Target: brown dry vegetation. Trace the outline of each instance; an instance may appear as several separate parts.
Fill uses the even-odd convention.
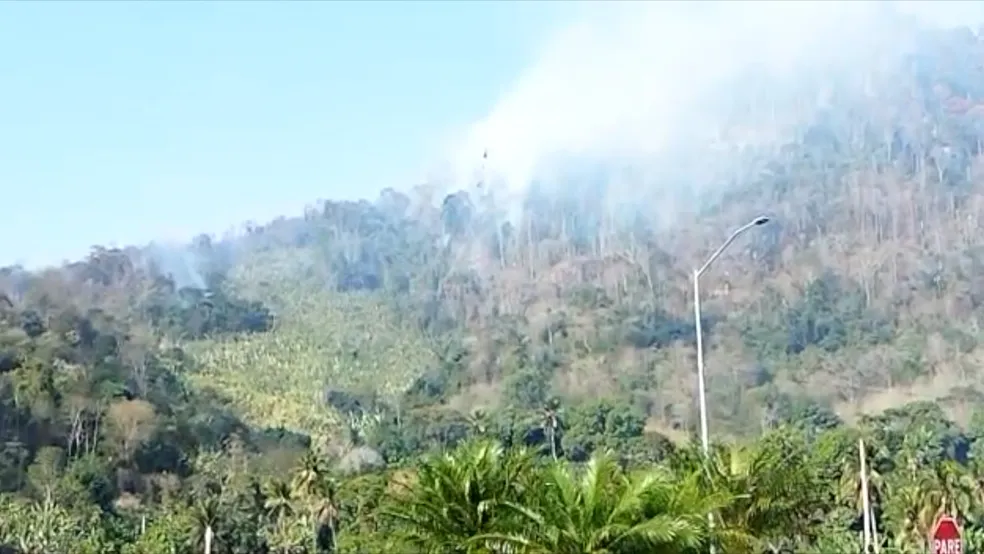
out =
[[[508,206],[495,182],[484,182],[436,201],[436,185],[423,185],[406,194],[386,189],[376,202],[325,202],[297,218],[281,218],[230,242],[200,237],[187,253],[219,290],[266,304],[278,315],[272,332],[250,336],[207,333],[177,336],[132,308],[160,297],[163,268],[152,252],[95,248],[89,260],[26,277],[16,269],[6,272],[4,288],[14,313],[28,306],[70,306],[77,314],[96,310],[128,326],[123,361],[139,389],[153,352],[183,346],[198,364],[189,381],[226,392],[248,420],[328,436],[353,425],[373,428],[391,412],[427,419],[448,412],[534,410],[555,396],[568,408],[605,398],[626,405],[653,427],[688,430],[695,426],[691,272],[735,228],[764,211],[774,222],[740,238],[703,278],[708,370],[714,433],[729,434],[760,430],[809,406],[852,418],[915,398],[940,399],[980,381],[980,320],[984,311],[984,160],[983,46],[978,38],[955,32],[926,43],[899,65],[866,78],[863,92],[845,86],[833,108],[820,112],[804,101],[794,135],[780,142],[740,140],[768,129],[726,129],[732,150],[744,149],[743,177],[712,194],[699,212],[677,214],[671,225],[657,218],[666,208],[652,183],[638,183],[628,214],[618,185],[573,175],[555,187],[531,188],[516,219],[505,221]],[[324,399],[326,389],[363,398],[358,411]]]
[[[856,506],[855,430],[870,439],[879,516],[897,544],[917,545],[954,494],[938,494],[959,481],[966,515],[980,503],[984,338],[984,44],[978,35],[958,32],[931,36],[895,68],[882,68],[860,91],[845,85],[832,108],[820,111],[805,97],[791,138],[760,128],[723,132],[746,161],[741,178],[714,189],[700,209],[665,222],[668,186],[708,190],[686,167],[658,185],[641,180],[627,201],[614,178],[572,174],[559,183],[530,188],[520,209],[502,200],[496,183],[482,183],[436,201],[436,185],[383,193],[375,202],[325,202],[296,218],[282,218],[226,241],[200,237],[184,251],[94,248],[87,260],[43,271],[0,269],[0,540],[30,535],[37,552],[186,552],[215,523],[221,551],[285,551],[340,523],[353,552],[390,552],[390,528],[380,526],[379,494],[427,500],[418,457],[474,437],[491,437],[506,447],[527,444],[541,457],[583,462],[594,452],[615,449],[623,462],[650,464],[664,459],[697,428],[691,272],[737,227],[764,212],[774,220],[737,240],[702,279],[711,431],[716,438],[769,434],[749,452],[769,452],[769,467],[815,478],[836,503],[755,530],[765,537],[820,513],[836,527],[841,546],[811,540],[811,552],[852,552]],[[729,487],[742,502],[766,488],[765,505],[789,491],[813,491],[770,474]],[[199,270],[205,289],[177,281],[166,262],[176,257]],[[783,448],[793,440],[820,458],[787,464]],[[482,460],[483,446],[470,445],[454,456]],[[155,530],[134,534],[147,513]],[[328,466],[347,476],[337,490]],[[953,478],[957,461],[974,468]],[[859,423],[854,430],[838,426],[837,419]],[[969,429],[958,433],[944,415]],[[482,472],[502,469],[483,461]]]

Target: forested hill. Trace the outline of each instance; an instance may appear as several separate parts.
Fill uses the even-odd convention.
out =
[[[896,66],[873,68],[803,101],[789,140],[760,144],[747,127],[729,129],[729,154],[744,159],[742,176],[732,176],[698,212],[677,214],[671,224],[642,191],[627,215],[624,201],[614,201],[603,171],[529,188],[521,206],[505,202],[493,177],[446,196],[435,186],[385,190],[374,202],[324,202],[303,214],[251,227],[245,235],[222,240],[201,236],[185,249],[96,247],[85,260],[40,272],[7,267],[0,274],[0,490],[65,506],[97,504],[105,513],[143,513],[249,451],[255,471],[281,475],[305,450],[332,458],[343,472],[396,465],[488,429],[508,444],[525,443],[577,462],[608,446],[644,457],[687,441],[697,426],[691,272],[736,228],[764,213],[773,221],[742,236],[703,278],[711,434],[721,439],[748,438],[788,423],[822,429],[918,401],[936,401],[958,424],[968,424],[983,397],[984,253],[984,39],[965,29],[927,35]],[[563,413],[563,433],[547,424]],[[199,522],[217,515],[205,504]]]

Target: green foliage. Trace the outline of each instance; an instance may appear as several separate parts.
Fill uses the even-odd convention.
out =
[[[86,260],[34,273],[11,267],[0,271],[0,540],[29,553],[191,553],[211,542],[214,552],[515,553],[696,554],[714,543],[722,554],[822,554],[859,551],[860,510],[859,449],[863,440],[878,545],[886,552],[918,552],[936,516],[950,512],[965,523],[968,548],[984,545],[984,424],[980,364],[984,307],[984,249],[980,248],[982,133],[978,120],[984,97],[980,37],[958,30],[922,38],[906,63],[868,75],[863,92],[837,84],[835,105],[797,122],[787,143],[743,146],[749,167],[718,204],[702,207],[700,228],[666,228],[644,193],[616,211],[613,190],[573,169],[563,187],[534,186],[518,208],[503,203],[494,184],[433,199],[424,186],[410,195],[387,189],[376,202],[325,202],[299,218],[282,218],[221,242],[202,236],[185,250],[94,248]],[[764,205],[776,221],[744,237],[702,278],[703,325],[713,444],[708,457],[689,440],[696,433],[691,276],[695,264]]]
[[[645,422],[643,416],[628,406],[604,400],[574,408],[564,415],[563,442],[564,450],[571,459],[584,461],[595,451],[605,451],[627,443],[632,439],[642,437]]]
[[[786,306],[777,305],[783,302],[775,296],[767,297],[769,305],[762,307],[772,312],[764,320],[747,322],[743,331],[746,345],[766,357],[775,356],[780,353],[794,355],[799,354],[811,346],[830,352],[835,352],[850,345],[874,345],[891,339],[893,332],[891,323],[867,306],[861,288],[831,273],[826,273],[805,286],[802,295],[794,304]]]

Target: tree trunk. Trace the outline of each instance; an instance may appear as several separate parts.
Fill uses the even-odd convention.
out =
[[[549,439],[550,440],[551,454],[554,461],[558,460],[557,459],[555,429],[551,421],[548,431]]]
[[[214,533],[210,525],[207,525],[204,532],[204,554],[211,554],[212,550],[212,544]]]

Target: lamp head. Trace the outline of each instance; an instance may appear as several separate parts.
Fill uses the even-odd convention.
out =
[[[770,218],[765,216],[761,216],[753,220],[753,224],[757,226],[760,226],[765,224],[769,222]]]

